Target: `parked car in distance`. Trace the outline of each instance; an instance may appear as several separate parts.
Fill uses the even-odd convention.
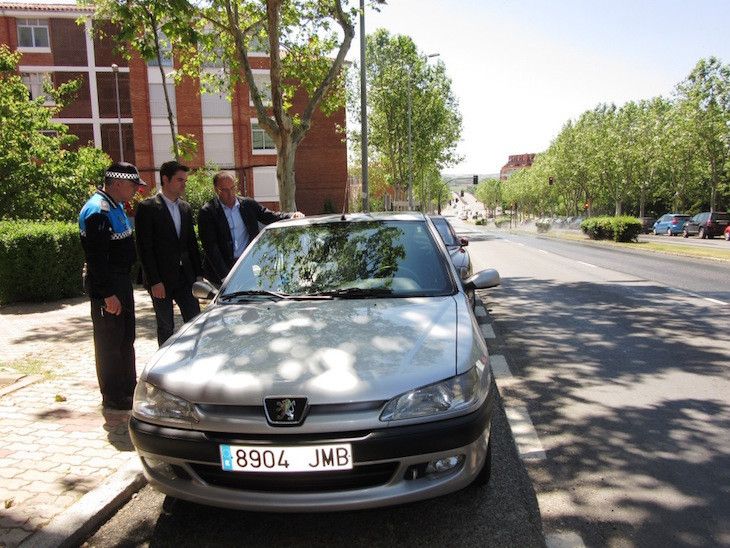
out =
[[[726,241],[730,241],[730,224],[727,225],[724,232],[724,237]]]
[[[690,219],[690,215],[674,213],[669,213],[661,216],[653,225],[653,234],[657,235],[661,234],[665,234],[669,236],[676,236],[682,233],[685,223]]]
[[[451,260],[460,276],[461,280],[469,278],[472,274],[472,266],[469,253],[465,248],[469,243],[466,238],[459,238],[450,222],[445,217],[438,215],[430,215],[429,217],[435,226],[449,253]],[[475,303],[474,291],[468,291],[467,293],[472,307]]]
[[[702,212],[692,217],[684,226],[683,233],[685,239],[691,235],[695,235],[703,239],[708,238],[712,239],[716,236],[722,236],[726,228],[730,223],[730,213],[726,212]]]
[[[483,270],[461,283],[433,224],[421,213],[374,213],[309,217],[270,224],[250,244],[218,292],[206,282],[195,282],[193,294],[211,303],[161,347],[141,373],[134,397],[129,432],[151,486],[170,496],[221,507],[268,512],[310,512],[362,509],[406,503],[435,497],[488,481],[491,467],[490,431],[496,398],[485,341],[465,294],[465,289],[485,289],[500,284],[496,270]]]
[[[642,231],[645,235],[653,232],[654,223],[656,222],[656,218],[652,217],[641,217],[640,220],[642,224]]]

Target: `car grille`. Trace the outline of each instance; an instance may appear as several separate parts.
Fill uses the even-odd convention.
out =
[[[351,490],[377,486],[387,483],[393,476],[398,466],[398,462],[389,462],[376,464],[355,466],[352,470],[346,470],[322,472],[287,473],[265,473],[233,472],[223,471],[219,465],[189,464],[193,470],[207,483],[214,486],[240,490],[266,492],[293,493]]]

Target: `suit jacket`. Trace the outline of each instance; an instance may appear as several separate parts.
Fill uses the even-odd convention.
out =
[[[235,263],[233,241],[230,228],[223,208],[218,198],[214,198],[202,206],[198,218],[198,227],[204,254],[204,261],[203,268],[205,277],[212,282],[220,284]],[[240,205],[239,212],[249,236],[249,242],[259,234],[259,223],[267,225],[276,221],[289,218],[290,214],[277,212],[267,209],[252,198],[237,197]]]
[[[141,202],[138,206],[135,216],[136,239],[139,257],[142,264],[144,286],[149,289],[152,285],[162,282],[168,292],[179,287],[190,286],[202,272],[199,248],[194,229],[190,205],[182,200],[178,200],[181,218],[181,229],[178,237],[171,215],[161,195],[158,194]]]

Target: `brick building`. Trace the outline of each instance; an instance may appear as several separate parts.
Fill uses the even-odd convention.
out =
[[[135,163],[147,183],[158,183],[156,168],[173,157],[171,150],[172,143],[160,67],[156,62],[146,62],[136,54],[128,61],[114,51],[115,44],[109,31],[103,39],[94,30],[99,24],[112,31],[108,23],[96,21],[78,25],[77,18],[94,14],[92,8],[68,4],[37,4],[0,1],[0,42],[22,53],[19,70],[33,98],[43,94],[43,81],[48,78],[56,85],[74,79],[81,79],[81,85],[74,101],[63,109],[55,120],[68,125],[70,133],[78,136],[80,145],[90,144],[104,150],[114,160],[123,159]],[[192,134],[198,142],[197,155],[188,164],[195,168],[210,163],[237,172],[242,193],[278,210],[278,189],[276,177],[276,151],[271,139],[257,123],[257,116],[246,85],[239,83],[230,102],[223,93],[203,93],[197,79],[187,78],[175,85],[169,77],[176,63],[169,53],[163,60],[166,87],[172,103],[178,134]],[[342,207],[347,179],[347,152],[343,136],[336,128],[345,126],[345,113],[342,109],[327,117],[317,111],[310,130],[299,146],[295,167],[297,188],[296,199],[298,208],[308,214],[321,213],[327,200],[338,209]],[[268,81],[269,57],[264,53],[252,53],[250,57],[256,78]],[[300,92],[294,99],[294,109],[302,111],[307,98]],[[117,88],[120,111],[117,118]],[[120,151],[119,128],[122,134]]]
[[[522,169],[531,167],[536,155],[535,153],[527,153],[529,154],[510,155],[508,158],[508,162],[500,169],[500,180],[506,180],[514,172]]]

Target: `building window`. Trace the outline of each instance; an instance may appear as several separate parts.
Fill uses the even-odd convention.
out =
[[[230,169],[234,167],[234,152],[233,129],[232,124],[228,120],[226,124],[220,125],[213,125],[206,122],[222,122],[219,120],[204,120],[204,148],[205,162],[213,164],[222,169]]]
[[[158,34],[160,49],[160,55],[163,67],[173,67],[172,45],[165,35],[160,31]],[[147,65],[150,67],[155,67],[159,66],[156,51],[152,58],[147,61]]]
[[[253,168],[253,177],[254,197],[257,201],[272,202],[279,202],[279,196],[278,183],[276,173],[276,167],[272,166],[266,166],[264,167],[257,167]]]
[[[252,145],[253,151],[272,153],[276,153],[276,147],[273,140],[257,122],[257,120],[252,120],[251,124],[252,134]]]
[[[150,116],[153,118],[167,118],[168,116],[167,104],[165,99],[165,95],[162,83],[150,83],[149,86],[150,108]],[[174,118],[176,115],[176,97],[174,84],[168,83],[166,85],[171,108]]]
[[[51,86],[51,76],[47,73],[21,73],[22,80],[28,89],[30,97],[33,100],[43,97],[45,101],[44,105],[49,106],[56,105],[52,97],[46,93],[47,86]]]
[[[48,25],[47,20],[41,19],[17,19],[18,44],[20,48],[41,48],[46,49],[50,48]]]
[[[201,90],[201,109],[203,118],[223,118],[230,119],[232,115],[232,110],[230,102],[224,93],[218,93],[214,92],[210,93]]]
[[[266,70],[262,72],[254,72],[254,81],[262,99],[264,106],[272,106],[272,97],[270,76],[268,70]],[[252,92],[249,93],[250,99],[250,106],[254,105]]]

